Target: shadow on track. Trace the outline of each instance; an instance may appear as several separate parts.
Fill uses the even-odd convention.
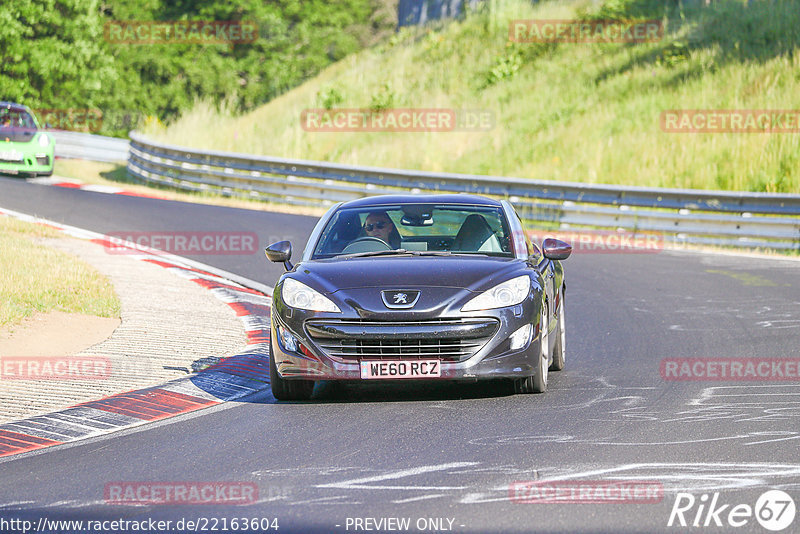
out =
[[[355,381],[321,381],[316,385],[311,403],[357,403],[408,402],[440,400],[459,400],[489,398],[514,395],[511,381],[499,380],[477,382],[417,382],[411,383],[399,381],[395,382],[367,383]]]

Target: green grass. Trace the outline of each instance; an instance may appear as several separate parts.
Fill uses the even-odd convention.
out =
[[[37,312],[47,312],[52,310],[106,317],[120,317],[120,304],[110,281],[89,265],[73,256],[36,242],[36,238],[61,237],[60,233],[48,227],[24,222],[8,217],[0,216],[0,273],[0,328],[10,327]]]
[[[202,103],[166,129],[152,124],[144,133],[177,145],[345,163],[438,171],[516,176],[540,179],[649,186],[800,193],[800,134],[694,134],[661,132],[659,118],[664,109],[800,109],[800,0],[757,1],[747,8],[745,0],[721,0],[712,7],[682,8],[678,2],[659,0],[607,0],[601,10],[592,1],[545,1],[534,6],[523,0],[491,0],[481,12],[434,28],[403,30],[384,43],[340,61],[301,86],[246,115],[235,117]],[[483,109],[494,112],[497,125],[489,132],[407,133],[319,133],[303,131],[300,125],[301,110],[327,106],[351,108],[396,107]],[[508,21],[515,19],[564,19],[578,16],[663,18],[668,29],[662,42],[643,44],[525,44],[508,42]]]

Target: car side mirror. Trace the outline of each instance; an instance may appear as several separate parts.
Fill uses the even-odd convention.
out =
[[[290,261],[292,253],[292,246],[290,241],[282,241],[271,244],[265,248],[265,254],[269,261],[279,263],[277,262],[283,263],[287,271],[291,270],[293,267]]]
[[[565,242],[554,238],[548,238],[544,240],[542,248],[545,257],[552,260],[566,260],[571,254],[572,250],[572,246]]]

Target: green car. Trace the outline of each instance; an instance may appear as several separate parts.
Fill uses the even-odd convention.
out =
[[[24,174],[34,176],[49,176],[53,174],[55,140],[52,134],[47,134],[40,126],[33,112],[26,106],[14,103],[0,101],[0,174]]]

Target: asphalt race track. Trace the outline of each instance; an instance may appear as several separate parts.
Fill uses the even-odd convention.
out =
[[[545,395],[513,395],[507,385],[320,385],[310,403],[277,403],[268,393],[136,429],[0,461],[0,515],[4,518],[101,519],[216,520],[220,532],[225,518],[278,519],[279,533],[388,531],[398,525],[387,518],[409,518],[408,531],[495,532],[678,532],[678,523],[667,526],[678,492],[691,493],[698,502],[684,514],[692,532],[767,532],[753,516],[737,529],[727,523],[730,510],[739,503],[754,507],[761,493],[780,488],[800,503],[800,466],[799,381],[665,381],[659,367],[664,358],[800,358],[800,262],[682,252],[632,253],[577,253],[567,261],[567,367],[552,375]],[[0,178],[0,206],[99,232],[142,231],[209,231],[258,232],[261,247],[271,241],[291,239],[298,258],[315,218],[71,190]],[[251,505],[119,506],[104,503],[104,487],[116,481],[240,481],[257,485],[258,501]],[[664,493],[659,502],[559,503],[518,503],[508,499],[512,483],[553,478],[588,481],[628,480],[661,483]],[[191,256],[196,260],[272,286],[283,269],[258,254]],[[716,492],[720,512],[721,527],[705,514]],[[800,532],[800,516],[784,532]]]

